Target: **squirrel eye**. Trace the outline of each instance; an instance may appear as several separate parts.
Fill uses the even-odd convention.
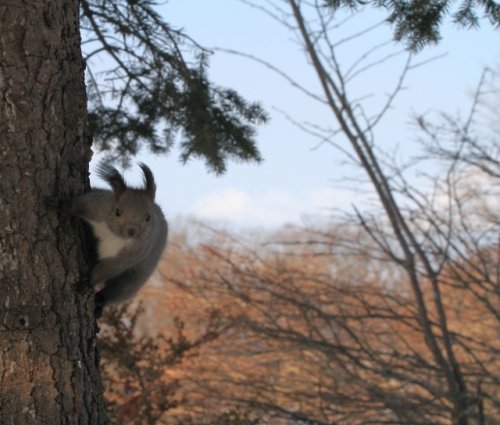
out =
[[[116,209],[115,211],[115,215],[118,217],[121,216],[121,211],[120,209]]]
[[[151,214],[148,214],[146,218],[146,221],[149,222],[151,218]]]

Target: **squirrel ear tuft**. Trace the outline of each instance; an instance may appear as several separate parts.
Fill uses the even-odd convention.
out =
[[[102,179],[107,182],[111,186],[117,200],[121,195],[127,188],[125,181],[122,175],[118,171],[118,170],[106,162],[100,162],[96,168],[96,174]]]
[[[139,165],[141,168],[143,172],[144,178],[144,188],[150,197],[152,201],[154,201],[156,190],[156,186],[153,174],[148,166],[141,162]]]

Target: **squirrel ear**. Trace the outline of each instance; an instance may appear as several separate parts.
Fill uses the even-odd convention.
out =
[[[125,181],[123,177],[116,168],[112,167],[109,163],[101,162],[97,167],[96,172],[99,177],[105,181],[111,186],[117,200],[126,189],[126,185]]]
[[[156,189],[156,186],[153,174],[148,166],[141,162],[139,165],[141,168],[143,172],[144,178],[144,188],[150,197],[152,201],[154,201]]]

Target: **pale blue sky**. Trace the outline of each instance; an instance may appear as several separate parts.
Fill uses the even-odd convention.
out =
[[[217,51],[210,59],[210,78],[219,85],[234,88],[249,100],[261,102],[270,115],[270,122],[258,129],[258,144],[264,158],[261,165],[234,163],[229,165],[227,173],[218,177],[209,173],[201,162],[193,160],[185,166],[180,165],[175,150],[169,157],[152,157],[141,154],[138,159],[150,165],[158,180],[158,201],[171,219],[181,216],[191,216],[245,227],[276,226],[286,223],[299,223],[304,216],[327,216],[331,207],[349,208],[353,201],[360,202],[347,190],[339,189],[334,181],[350,174],[351,168],[342,166],[342,156],[330,147],[322,146],[315,150],[318,141],[295,127],[278,110],[284,110],[298,121],[313,121],[321,125],[334,127],[331,115],[324,107],[301,94],[288,83],[268,69],[247,59]],[[406,90],[400,94],[391,110],[377,130],[377,140],[390,149],[399,145],[398,156],[403,158],[412,154],[415,136],[410,124],[411,111],[445,110],[452,113],[468,109],[470,94],[476,85],[485,66],[498,66],[500,34],[486,22],[479,30],[458,30],[448,23],[443,32],[443,40],[438,46],[425,49],[416,60],[423,60],[446,52],[446,56],[413,71],[406,80]],[[320,92],[313,72],[291,33],[260,11],[251,8],[237,0],[171,0],[159,9],[167,22],[182,29],[206,48],[218,47],[237,50],[258,56],[284,70],[310,90]],[[373,94],[366,104],[367,109],[378,108],[388,90],[394,86],[404,55],[364,74],[353,82],[352,93],[358,95]],[[371,46],[391,38],[391,30],[387,25],[341,50],[338,60],[346,68]],[[372,11],[351,20],[338,36],[360,30],[381,19]],[[139,173],[135,167],[126,174],[132,182]]]

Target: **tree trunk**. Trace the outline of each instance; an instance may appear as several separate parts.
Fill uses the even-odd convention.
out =
[[[0,424],[101,424],[105,422],[93,317],[93,298],[89,292],[83,295],[76,292],[75,285],[88,270],[81,242],[82,233],[78,223],[48,211],[44,205],[44,196],[69,197],[88,188],[88,165],[90,158],[90,145],[85,136],[86,101],[80,45],[78,0],[47,0],[40,2],[13,0],[0,0]]]

